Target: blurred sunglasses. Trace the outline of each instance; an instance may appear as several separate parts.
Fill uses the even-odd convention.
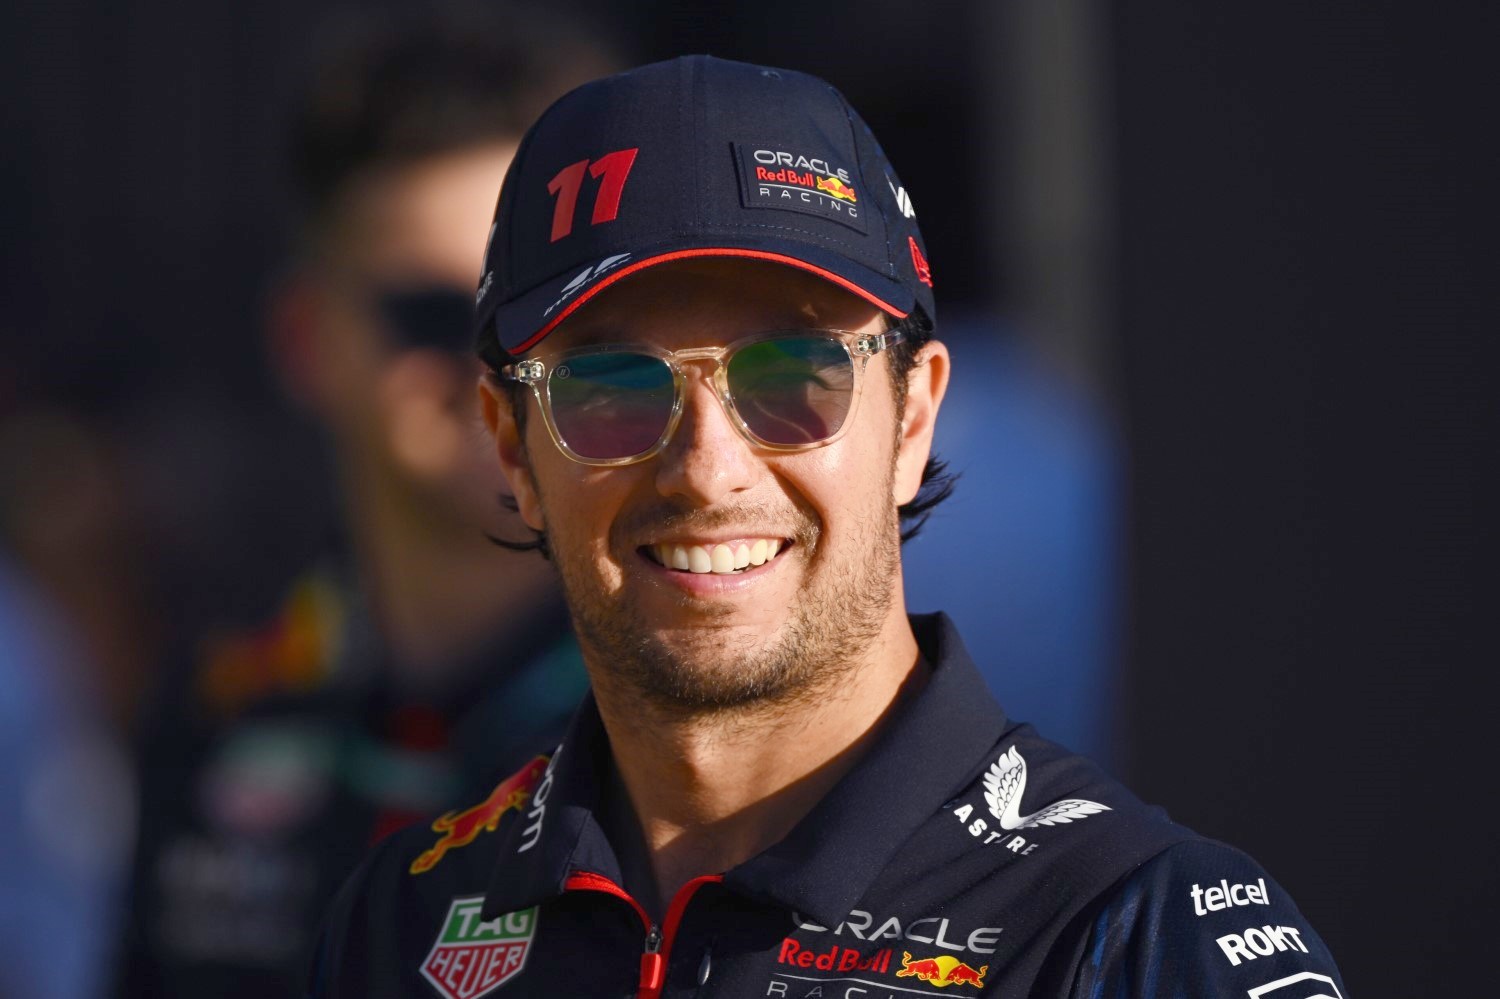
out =
[[[616,344],[577,347],[548,358],[531,358],[501,368],[501,378],[530,385],[555,444],[568,458],[592,466],[620,466],[648,459],[665,448],[682,416],[687,363],[712,362],[713,387],[732,425],[752,445],[775,451],[796,452],[832,443],[848,428],[856,409],[863,372],[870,358],[905,338],[897,328],[877,335],[834,330],[789,330],[756,334],[723,346],[668,351],[650,345]]]
[[[471,329],[473,314],[473,292],[450,287],[434,286],[383,290],[374,297],[377,313],[397,349],[434,349],[454,353],[468,354],[472,350]]]

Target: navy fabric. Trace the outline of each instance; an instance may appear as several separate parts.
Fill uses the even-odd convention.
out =
[[[1097,909],[1068,995],[1080,999],[1107,999],[1118,996],[1150,996],[1165,999],[1194,999],[1199,996],[1250,995],[1258,999],[1338,999],[1347,995],[1327,948],[1303,919],[1286,891],[1244,854],[1215,842],[1199,841],[1174,846],[1136,872]]]
[[[683,253],[720,249],[771,255],[840,279],[900,316],[919,306],[931,320],[935,314],[923,243],[911,201],[870,130],[834,87],[808,74],[692,55],[642,67],[579,87],[552,106],[523,138],[501,193],[477,301],[476,321],[485,335],[495,332],[506,351],[526,351],[569,310],[626,272]]]
[[[1299,974],[1327,976],[1331,995],[1343,996],[1331,958],[1280,887],[1243,854],[1199,837],[1142,803],[1092,763],[1005,719],[945,616],[912,618],[932,675],[924,687],[904,698],[869,752],[782,842],[708,883],[684,889],[673,903],[681,922],[661,925],[622,896],[622,868],[597,813],[609,766],[608,743],[593,703],[586,700],[531,798],[424,873],[409,874],[412,860],[433,845],[435,833],[419,829],[391,839],[354,877],[330,915],[311,984],[314,997],[496,996],[1066,996],[1186,994],[1237,995]],[[455,946],[454,928],[505,927],[507,920],[530,931],[503,941],[478,934],[467,950]],[[638,987],[642,957],[666,961],[661,991]]]

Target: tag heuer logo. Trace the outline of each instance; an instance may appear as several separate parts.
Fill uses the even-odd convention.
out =
[[[486,922],[479,920],[484,896],[454,898],[442,929],[421,968],[422,974],[437,991],[448,999],[476,999],[491,992],[518,974],[523,968],[536,929],[537,911],[535,907],[503,915]]]

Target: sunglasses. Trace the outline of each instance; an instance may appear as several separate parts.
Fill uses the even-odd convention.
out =
[[[900,328],[873,335],[834,330],[791,330],[755,334],[724,346],[669,351],[649,345],[627,344],[592,345],[570,349],[549,358],[532,358],[502,367],[500,377],[531,386],[555,444],[567,457],[590,466],[620,466],[648,459],[665,448],[682,416],[687,363],[713,362],[713,387],[733,427],[753,445],[774,451],[795,452],[833,443],[850,424],[858,401],[861,376],[870,358],[905,338]]]
[[[399,350],[418,349],[434,349],[463,354],[468,353],[472,343],[470,329],[473,311],[473,295],[466,290],[441,286],[384,289],[375,294],[375,306],[394,347]]]

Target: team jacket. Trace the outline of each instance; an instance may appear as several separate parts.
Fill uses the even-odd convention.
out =
[[[1279,885],[1243,853],[1197,836],[1139,801],[1090,762],[1005,719],[944,616],[912,619],[933,674],[926,686],[901,704],[874,746],[784,840],[730,871],[708,872],[680,888],[658,925],[622,886],[625,875],[597,814],[609,746],[592,700],[586,700],[561,745],[497,787],[485,802],[388,840],[345,887],[330,914],[311,975],[315,999],[578,997],[838,997],[842,999],[913,999],[917,997],[1248,997],[1252,999],[1345,999],[1342,982],[1327,950]]]

